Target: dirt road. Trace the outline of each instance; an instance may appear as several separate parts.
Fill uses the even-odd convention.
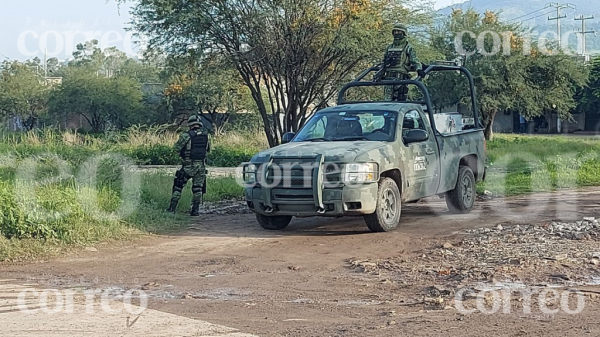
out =
[[[119,247],[97,246],[98,251],[79,252],[60,259],[30,264],[0,266],[0,279],[9,279],[16,285],[36,283],[38,288],[71,288],[75,287],[141,289],[150,295],[149,308],[155,311],[196,319],[237,329],[241,333],[263,336],[514,336],[599,336],[600,332],[597,312],[600,308],[600,303],[590,298],[583,313],[577,315],[557,314],[549,317],[535,310],[529,315],[515,309],[509,314],[486,315],[479,313],[464,316],[451,307],[434,306],[419,302],[428,287],[436,284],[436,280],[425,280],[418,284],[405,283],[395,272],[365,273],[352,268],[349,261],[367,259],[401,258],[409,262],[429,248],[457,242],[463,234],[457,232],[467,229],[515,224],[541,223],[556,220],[580,220],[585,216],[600,216],[600,189],[587,189],[574,191],[479,202],[475,211],[471,215],[459,216],[447,214],[443,200],[433,199],[403,207],[402,226],[393,233],[373,234],[368,232],[362,218],[322,219],[297,219],[283,232],[268,232],[258,228],[252,215],[207,216],[191,224],[188,230],[171,236],[153,237]],[[52,335],[68,335],[72,333],[56,331]],[[110,335],[105,331],[97,331],[94,335]]]

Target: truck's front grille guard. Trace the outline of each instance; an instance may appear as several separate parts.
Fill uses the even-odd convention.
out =
[[[315,168],[312,173],[313,174],[312,185],[313,195],[315,206],[319,208],[319,211],[324,211],[323,196],[322,198],[323,190],[323,170],[324,156],[320,154],[316,156],[306,157],[274,157],[272,154],[264,166],[260,176],[265,180],[263,181],[268,181],[270,169],[275,159],[276,160],[284,159],[286,161],[293,161],[294,159],[303,160],[312,159],[315,163]],[[273,210],[273,206],[271,196],[272,187],[262,186],[262,198],[265,206]]]

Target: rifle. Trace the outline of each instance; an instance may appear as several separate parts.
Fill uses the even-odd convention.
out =
[[[386,72],[386,68],[385,63],[382,63],[374,67],[380,67],[380,68],[373,76],[373,82],[377,82],[382,81],[384,77]]]

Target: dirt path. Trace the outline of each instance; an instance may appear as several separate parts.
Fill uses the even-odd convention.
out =
[[[536,312],[525,314],[516,310],[512,313],[491,315],[475,314],[464,316],[449,308],[432,308],[426,304],[414,303],[433,282],[425,281],[421,284],[406,284],[392,273],[362,273],[350,268],[350,259],[404,258],[410,261],[424,249],[459,240],[461,230],[507,224],[541,223],[554,220],[580,220],[585,216],[600,216],[600,188],[479,202],[473,214],[461,216],[447,214],[443,200],[435,199],[404,206],[402,225],[395,233],[369,234],[361,218],[324,219],[296,219],[286,231],[273,233],[258,228],[252,215],[207,216],[190,225],[188,230],[177,235],[153,238],[118,248],[97,247],[97,252],[84,252],[57,260],[21,265],[0,266],[0,279],[11,279],[13,284],[35,283],[37,288],[68,288],[72,287],[142,289],[150,295],[149,308],[156,311],[196,319],[237,329],[242,333],[264,336],[493,336],[557,336],[600,335],[600,324],[595,313],[600,305],[592,300],[588,301],[584,312],[578,315],[558,314],[550,317]]]

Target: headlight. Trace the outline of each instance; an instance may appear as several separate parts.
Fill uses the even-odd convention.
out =
[[[378,163],[353,163],[345,165],[344,182],[347,183],[360,183],[377,182],[379,178],[378,175]]]
[[[257,168],[255,164],[248,164],[243,167],[243,179],[246,184],[252,184],[256,183],[256,178]]]

